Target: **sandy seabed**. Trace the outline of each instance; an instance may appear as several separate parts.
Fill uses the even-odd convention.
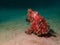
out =
[[[60,45],[60,40],[58,41],[54,38],[56,37],[48,37],[50,38],[43,37],[39,37],[33,34],[31,35],[26,34],[23,32],[19,34],[18,34],[13,38],[7,41],[0,43],[0,45]]]
[[[4,25],[2,26],[1,24],[0,29],[1,30],[2,30],[0,33],[0,45],[60,45],[60,35],[59,35],[56,37],[47,37],[49,38],[43,37],[39,37],[33,34],[31,35],[25,34],[24,31],[26,30],[26,26],[22,25],[24,26],[22,27],[23,26],[15,23],[11,23],[13,24],[8,25],[10,24],[5,24],[5,27]],[[60,25],[59,27],[52,26],[50,26],[54,28],[54,31],[60,29],[60,27],[59,29]],[[58,31],[59,32],[60,34],[60,31]],[[51,23],[50,25],[52,25]],[[51,22],[51,21],[50,20],[50,22]],[[54,24],[54,23],[53,22],[53,24]],[[6,30],[6,31],[5,32],[5,30]]]

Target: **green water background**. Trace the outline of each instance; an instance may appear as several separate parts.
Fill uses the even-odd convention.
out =
[[[27,15],[27,10],[28,8],[32,8],[33,10],[38,11],[41,16],[45,17],[47,21],[50,25],[52,29],[58,32],[60,31],[60,5],[59,0],[37,0],[39,1],[33,0],[29,0],[31,1],[25,0],[27,1],[23,0],[22,1],[20,0],[12,0],[14,1],[10,0],[9,1],[5,0],[6,1],[2,0],[4,1],[0,1],[0,32],[3,31],[10,30],[8,29],[12,30],[10,29],[16,29],[16,30],[20,28],[20,29],[23,28],[21,29],[25,28],[24,29],[28,27],[28,25],[26,21],[25,20],[27,16],[26,13]]]
[[[25,30],[27,30],[28,26],[29,28],[29,25],[25,20],[27,16],[26,13],[27,15],[27,11],[30,7],[31,8],[36,11],[40,13],[39,14],[45,18],[49,24],[51,29],[55,31],[55,32],[60,34],[60,0],[0,0],[0,43],[5,42],[12,39],[21,33],[21,31],[25,32]],[[59,34],[59,36],[60,36],[60,35]]]

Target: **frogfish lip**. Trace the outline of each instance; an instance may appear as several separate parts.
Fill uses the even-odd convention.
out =
[[[26,17],[26,22],[30,22],[31,21],[27,18]]]

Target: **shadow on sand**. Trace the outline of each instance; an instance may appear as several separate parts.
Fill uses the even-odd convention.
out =
[[[53,29],[49,29],[51,30],[48,32],[48,34],[39,35],[38,37],[53,37],[51,36],[56,37],[56,33]]]

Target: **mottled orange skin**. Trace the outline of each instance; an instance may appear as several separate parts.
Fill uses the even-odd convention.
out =
[[[38,35],[47,34],[49,31],[49,26],[45,19],[41,16],[37,13],[39,12],[34,11],[31,9],[29,9],[28,12],[28,19],[30,22],[29,21],[30,25],[29,29],[25,32],[29,34],[34,33]]]

